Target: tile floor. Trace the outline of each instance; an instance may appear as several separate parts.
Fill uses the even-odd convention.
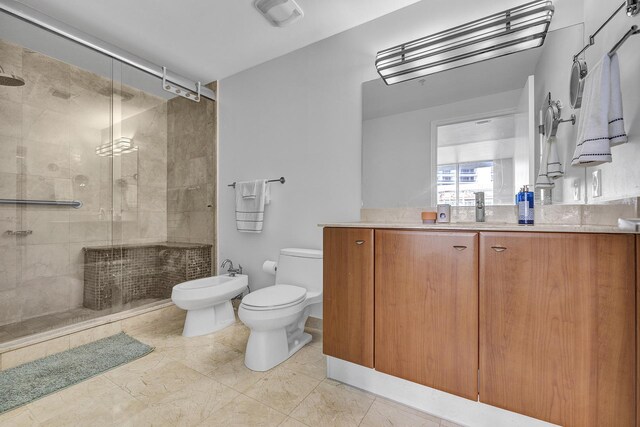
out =
[[[326,378],[326,362],[322,352],[322,337],[319,331],[309,330],[314,340],[286,362],[266,373],[253,372],[244,367],[243,354],[249,330],[240,323],[206,337],[184,338],[180,335],[183,319],[181,315],[159,324],[144,326],[129,333],[141,341],[157,347],[150,355],[17,409],[0,415],[0,426],[280,426],[397,426],[454,427],[458,425]]]

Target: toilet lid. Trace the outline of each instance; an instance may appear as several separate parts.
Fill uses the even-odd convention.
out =
[[[286,285],[274,285],[252,292],[243,298],[242,304],[246,306],[260,308],[275,308],[289,305],[293,305],[305,299],[307,289],[298,286]]]

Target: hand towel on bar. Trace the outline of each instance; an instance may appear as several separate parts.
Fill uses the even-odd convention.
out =
[[[549,152],[550,146],[548,138],[544,143],[542,149],[542,157],[539,170],[538,175],[536,179],[535,188],[553,188],[555,185],[550,179],[548,175]]]
[[[558,153],[558,145],[556,137],[549,137],[546,142],[548,146],[547,171],[547,176],[552,179],[556,179],[561,178],[564,174]]]
[[[266,189],[266,180],[250,181],[255,184],[256,190],[256,194],[254,198],[245,198],[242,191],[243,185],[249,182],[238,182],[236,186],[236,222],[237,230],[241,232],[254,233],[261,233],[263,226]]]
[[[602,59],[586,77],[582,107],[578,127],[578,136],[576,149],[572,161],[572,166],[592,166],[612,161],[611,146],[620,144],[627,141],[622,114],[622,99],[620,87],[620,80],[617,53],[611,57],[606,53]]]
[[[258,181],[248,181],[244,182],[240,182],[236,184],[240,189],[242,196],[242,198],[247,199],[255,199],[257,191],[258,185],[257,186]]]
[[[271,202],[271,185],[267,182],[266,181],[265,188],[265,205],[269,205]]]

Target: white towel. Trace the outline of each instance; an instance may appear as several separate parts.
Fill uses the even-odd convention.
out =
[[[542,157],[538,174],[535,185],[536,188],[552,188],[556,185],[549,179],[548,172],[549,155],[550,145],[548,140],[546,140],[543,146],[542,150]]]
[[[248,181],[244,182],[240,182],[235,185],[239,187],[243,198],[246,199],[255,199],[257,194],[258,184],[257,186],[258,181]]]
[[[612,147],[627,142],[628,138],[625,129],[623,115],[623,106],[621,89],[620,76],[619,61],[617,53],[614,53],[610,59],[611,63],[610,68],[611,87],[608,118],[608,129],[610,140],[609,142]]]
[[[236,226],[238,231],[250,233],[260,233],[263,227],[265,206],[266,186],[266,180],[258,180],[247,182],[238,182],[236,185]],[[255,196],[251,198],[244,197],[242,188],[246,185],[251,183],[255,184]]]
[[[618,61],[616,53],[611,57],[606,53],[602,59],[586,77],[582,107],[578,127],[578,136],[576,148],[572,161],[572,166],[592,166],[612,161],[611,146],[626,142],[627,138],[625,133],[622,112],[622,101]]]
[[[552,136],[547,139],[546,143],[548,146],[547,171],[547,176],[552,179],[556,179],[561,178],[564,174],[558,153],[558,145],[557,140],[555,136]]]

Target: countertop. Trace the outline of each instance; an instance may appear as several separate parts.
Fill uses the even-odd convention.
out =
[[[327,223],[317,224],[321,227],[371,228],[386,229],[432,230],[475,231],[497,231],[522,232],[576,233],[624,234],[639,234],[635,231],[621,230],[616,226],[594,225],[565,225],[551,224],[531,225],[527,226],[510,223],[492,223],[488,222],[482,223],[471,222],[457,223],[441,223],[431,224],[409,223],[379,222],[345,222],[343,223]]]

